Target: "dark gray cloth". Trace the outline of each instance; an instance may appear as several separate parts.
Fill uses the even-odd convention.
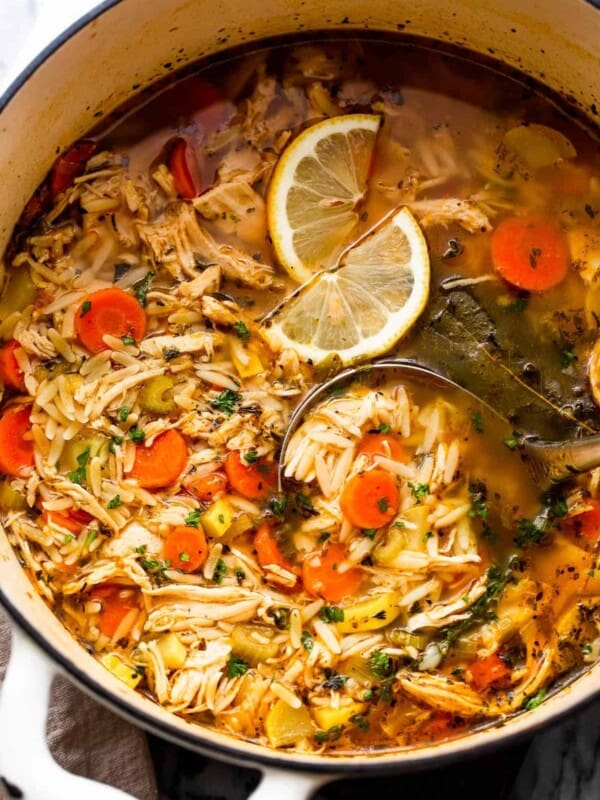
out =
[[[50,748],[58,763],[70,772],[110,784],[142,800],[157,800],[158,794],[153,766],[144,733],[112,713],[80,691],[63,678],[58,678],[53,687],[47,729]],[[10,626],[4,612],[0,609],[0,680],[3,679],[10,648]],[[0,797],[4,800],[6,796],[0,787]]]

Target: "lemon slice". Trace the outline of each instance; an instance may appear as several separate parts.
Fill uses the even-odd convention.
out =
[[[418,224],[409,210],[404,207],[374,232],[351,248],[342,259],[340,267],[314,276],[281,304],[263,323],[263,335],[274,349],[294,349],[303,360],[318,364],[337,355],[342,365],[346,365],[382,354],[391,348],[415,322],[426,304],[430,281],[430,262],[426,241]]]
[[[354,114],[326,119],[304,130],[287,148],[278,162],[270,182],[267,200],[268,226],[278,260],[290,275],[299,282],[307,281],[315,272],[332,266],[359,220],[356,208],[365,196],[368,176],[377,133],[381,119],[378,115]]]

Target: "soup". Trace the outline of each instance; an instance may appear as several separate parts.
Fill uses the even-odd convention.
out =
[[[547,694],[598,660],[600,587],[596,564],[600,527],[597,470],[543,494],[530,477],[521,443],[526,434],[557,438],[600,431],[597,336],[600,185],[597,141],[538,90],[469,60],[406,41],[339,40],[289,43],[213,63],[152,94],[62,155],[24,211],[5,259],[7,277],[0,305],[0,373],[4,386],[0,424],[0,506],[4,529],[32,583],[75,638],[117,678],[176,715],[270,747],[336,753],[415,747],[455,736],[538,706]],[[353,318],[361,332],[352,361],[391,351],[445,370],[498,411],[461,394],[387,376],[349,383],[311,409],[283,455],[284,491],[277,484],[280,447],[291,413],[306,392],[344,364],[340,328],[352,318],[350,298],[341,294],[293,327],[279,325],[325,281],[355,274],[365,311]],[[331,135],[336,143],[296,211],[275,201],[301,144]],[[323,186],[338,182],[342,197],[361,152],[354,206],[325,196]],[[392,293],[396,265],[424,302],[407,314],[402,292]],[[368,131],[341,166],[341,131],[350,124]],[[392,270],[388,294],[371,276],[379,258]],[[284,235],[309,208],[305,238]],[[313,337],[304,348],[292,337],[305,326]],[[308,254],[295,265],[285,259],[290,247]],[[300,290],[293,278],[303,271],[310,279]],[[272,331],[288,330],[285,348]]]

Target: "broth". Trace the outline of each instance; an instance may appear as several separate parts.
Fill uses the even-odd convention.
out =
[[[151,95],[61,157],[24,212],[5,258],[8,278],[0,303],[0,373],[5,383],[0,433],[0,507],[4,527],[34,585],[73,635],[118,678],[185,719],[270,746],[341,753],[414,747],[456,736],[540,704],[556,682],[586,668],[600,656],[597,550],[600,532],[597,470],[542,496],[529,474],[521,444],[527,433],[554,439],[600,431],[597,336],[600,187],[598,141],[544,94],[476,62],[406,40],[289,41],[216,62]],[[377,113],[382,118],[357,226],[338,246],[348,246],[395,208],[407,205],[425,233],[431,262],[431,287],[426,309],[392,351],[443,370],[499,411],[497,415],[455,393],[392,380],[352,384],[314,409],[295,434],[286,455],[287,492],[277,493],[276,464],[287,421],[303,394],[337,366],[302,362],[293,349],[275,352],[262,336],[261,319],[298,286],[278,263],[266,216],[268,179],[294,136],[326,117]],[[569,254],[564,278],[543,291],[528,291],[502,279],[491,253],[497,227],[512,217],[552,223]],[[543,247],[528,254],[531,273],[546,263]],[[542,529],[534,518],[544,506],[551,524]]]

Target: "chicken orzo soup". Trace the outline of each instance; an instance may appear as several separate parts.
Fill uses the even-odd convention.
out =
[[[4,529],[37,590],[77,640],[116,677],[176,715],[271,747],[337,753],[412,747],[455,736],[541,704],[545,696],[600,657],[600,505],[597,470],[543,496],[530,477],[520,444],[528,433],[557,438],[600,431],[600,373],[597,340],[600,188],[597,141],[536,89],[467,60],[409,42],[342,40],[288,43],[215,63],[154,94],[106,128],[65,150],[23,213],[5,257],[6,279],[0,306],[2,405],[0,417],[0,507]],[[285,492],[277,491],[278,452],[292,411],[307,391],[340,366],[345,351],[356,361],[390,348],[444,369],[497,408],[499,416],[455,393],[390,379],[357,381],[322,401],[296,430],[285,456]],[[547,525],[534,521],[545,506]]]

